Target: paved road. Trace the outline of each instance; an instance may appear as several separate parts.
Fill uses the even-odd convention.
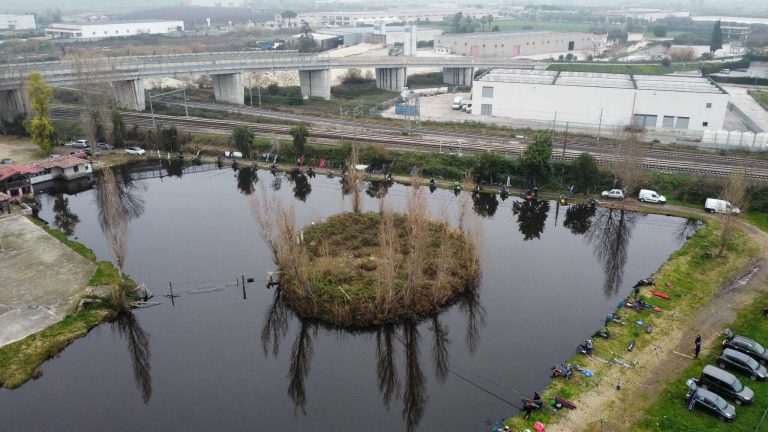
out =
[[[89,279],[95,269],[94,264],[58,241],[23,216],[13,216],[0,219],[0,240],[4,246],[0,254],[0,346],[22,339],[62,320],[86,287]]]

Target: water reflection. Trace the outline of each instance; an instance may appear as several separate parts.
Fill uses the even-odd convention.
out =
[[[592,217],[594,217],[596,210],[596,206],[589,204],[575,204],[568,206],[563,223],[563,226],[569,229],[574,234],[579,235],[583,235],[590,229],[592,222]]]
[[[549,208],[549,202],[545,200],[531,199],[533,200],[517,201],[513,204],[513,214],[517,216],[519,230],[523,237],[524,241],[540,238],[544,230]]]
[[[432,359],[437,382],[444,383],[451,370],[448,349],[451,342],[448,337],[449,331],[437,315],[428,319],[425,328],[421,323],[409,320],[401,324],[390,324],[367,329],[346,329],[329,325],[315,320],[298,318],[290,311],[278,287],[273,296],[273,300],[265,315],[261,333],[262,348],[265,356],[278,356],[280,341],[287,335],[289,315],[298,320],[299,328],[291,348],[290,356],[288,394],[294,404],[295,411],[306,415],[307,393],[305,383],[310,371],[314,339],[320,331],[332,333],[340,340],[349,335],[375,334],[375,346],[377,383],[385,407],[388,411],[393,400],[402,400],[402,416],[408,431],[416,430],[424,415],[428,398],[426,391],[427,378],[424,372],[421,356],[421,329],[426,328],[432,333]],[[466,339],[469,351],[473,353],[478,349],[480,332],[485,323],[485,310],[481,304],[478,289],[474,287],[458,299],[459,308],[467,315]],[[402,380],[398,371],[398,359],[396,346],[403,348],[404,359]]]
[[[297,169],[295,169],[287,175],[288,180],[294,184],[293,191],[295,198],[301,201],[306,201],[307,196],[311,193],[312,189],[308,177],[304,173]]]
[[[160,161],[162,169],[164,169],[168,176],[181,178],[183,174],[183,170],[185,166],[184,161],[177,159],[166,160],[168,159],[161,159]]]
[[[150,365],[151,351],[149,341],[149,335],[142,329],[133,313],[129,312],[120,312],[112,324],[112,329],[125,339],[133,368],[134,379],[142,394],[143,403],[147,404],[151,398],[152,392],[151,363]]]
[[[387,194],[393,182],[389,181],[373,180],[369,181],[368,185],[365,191],[367,195],[373,198],[380,199],[384,198]]]
[[[495,214],[499,204],[497,197],[495,193],[484,193],[472,192],[473,208],[477,215],[486,218],[492,218]]]
[[[76,225],[80,222],[80,218],[69,209],[69,200],[62,194],[56,194],[54,201],[53,209],[54,215],[54,223],[68,238],[74,234]]]
[[[238,170],[236,175],[237,177],[237,187],[240,192],[245,195],[249,195],[253,193],[255,189],[255,185],[258,181],[258,175],[256,169],[253,167],[245,167]]]
[[[603,268],[604,275],[603,291],[606,296],[612,296],[617,292],[623,280],[624,269],[628,258],[628,247],[632,232],[640,214],[622,209],[602,208],[598,210],[586,234],[586,239],[594,248],[594,253]]]
[[[692,237],[704,224],[701,220],[689,218],[685,218],[681,223],[678,228],[677,233],[677,239],[680,241],[686,241]]]

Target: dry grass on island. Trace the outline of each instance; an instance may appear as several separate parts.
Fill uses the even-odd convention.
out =
[[[270,247],[274,261],[281,274],[280,287],[288,303],[300,317],[317,319],[341,326],[363,327],[407,320],[419,320],[438,313],[469,290],[476,289],[481,273],[478,252],[479,227],[467,199],[461,201],[457,227],[431,218],[427,209],[426,200],[418,179],[414,178],[405,215],[389,211],[382,200],[379,213],[360,213],[360,194],[363,180],[353,171],[345,180],[351,189],[353,212],[339,214],[300,230],[296,226],[293,208],[273,197],[268,197],[265,189],[254,199],[252,207],[263,238]]]

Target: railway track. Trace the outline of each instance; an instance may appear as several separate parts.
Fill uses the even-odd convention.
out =
[[[489,139],[485,136],[471,136],[462,134],[458,137],[452,134],[430,134],[422,136],[404,135],[387,130],[383,132],[378,128],[360,127],[358,123],[352,127],[341,125],[330,127],[320,125],[312,126],[311,134],[313,138],[323,143],[331,144],[340,140],[353,141],[370,144],[380,144],[390,148],[421,151],[462,154],[474,154],[488,151],[510,156],[520,155],[527,146],[527,140]],[[725,163],[716,158],[691,158],[689,153],[681,152],[671,152],[661,153],[647,151],[642,167],[653,171],[720,176],[727,176],[735,168],[747,166],[747,177],[762,180],[768,180],[768,163],[754,160],[746,160],[757,164],[745,164]],[[240,121],[159,115],[155,115],[154,123],[166,126],[174,126],[183,131],[229,135],[236,125],[246,125],[256,136],[290,138],[290,125],[264,123],[253,123]],[[569,144],[564,152],[556,148],[553,154],[555,160],[571,161],[584,151],[592,153],[599,164],[612,165],[615,161],[613,150],[599,147],[585,149],[578,146]],[[126,124],[147,128],[153,128],[153,120],[151,114],[126,112],[122,114]],[[78,108],[54,107],[51,114],[54,120],[79,121],[83,110]],[[671,157],[666,153],[678,153],[685,156]]]

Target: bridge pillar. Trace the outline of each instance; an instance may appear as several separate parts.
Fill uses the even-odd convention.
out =
[[[377,88],[391,91],[402,92],[404,89],[406,81],[406,67],[401,67],[399,68],[375,68],[376,84]]]
[[[331,76],[330,69],[322,69],[320,70],[299,70],[299,77],[302,96],[319,97],[329,101],[331,97]]]
[[[0,116],[7,121],[12,121],[17,115],[29,113],[30,107],[24,88],[18,88],[20,89],[4,90],[0,91]]]
[[[136,80],[117,81],[112,83],[114,91],[116,105],[120,108],[135,111],[145,111],[146,103],[144,88],[144,79],[134,79]]]
[[[215,97],[216,100],[240,105],[244,104],[244,89],[242,73],[231,73],[227,74],[216,74],[211,76],[213,82]]]
[[[472,85],[474,69],[470,67],[471,68],[443,68],[443,82],[446,84],[466,86],[470,86]]]

